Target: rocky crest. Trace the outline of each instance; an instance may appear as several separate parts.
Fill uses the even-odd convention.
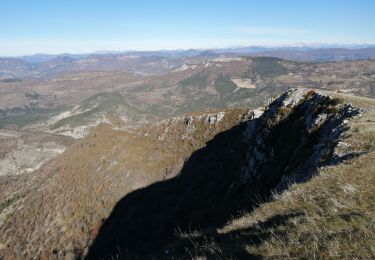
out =
[[[240,177],[241,183],[256,183],[261,187],[281,189],[292,182],[305,181],[321,165],[330,163],[334,150],[338,143],[340,135],[344,131],[349,118],[361,115],[363,111],[348,104],[340,104],[338,100],[312,91],[293,89],[282,95],[273,102],[259,119],[249,122],[245,134],[250,141],[244,165],[241,169]]]
[[[281,192],[292,182],[305,181],[315,173],[317,168],[326,164],[337,163],[348,156],[344,153],[335,153],[342,134],[347,128],[346,124],[351,117],[360,115],[362,111],[335,99],[308,90],[290,90],[274,100],[265,110],[233,109],[218,112],[198,113],[157,122],[129,132],[102,124],[94,128],[90,135],[69,147],[67,151],[53,159],[34,173],[6,178],[0,178],[0,188],[4,190],[0,195],[0,201],[6,201],[0,205],[0,257],[7,259],[41,257],[52,259],[77,259],[85,257],[91,259],[171,257],[164,255],[176,240],[176,229],[183,233],[193,230],[216,230],[242,212],[257,207],[254,201],[267,201],[275,191]]]
[[[345,128],[348,119],[361,114],[361,110],[348,105],[341,104],[339,100],[310,91],[292,89],[274,100],[259,118],[255,118],[255,113],[250,113],[249,119],[217,135],[203,147],[193,153],[185,163],[179,174],[174,178],[145,187],[129,194],[118,202],[108,219],[103,223],[97,236],[89,251],[87,259],[109,258],[117,255],[121,258],[159,255],[169,251],[170,246],[176,238],[175,233],[177,229],[182,233],[192,230],[217,229],[242,210],[250,210],[257,206],[254,201],[260,200],[267,201],[276,190],[280,192],[292,182],[305,181],[313,175],[318,167],[331,162],[335,148]]]

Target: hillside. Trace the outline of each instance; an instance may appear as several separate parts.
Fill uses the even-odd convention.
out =
[[[358,260],[375,258],[375,1],[279,1],[234,1],[224,0],[156,1],[148,0],[126,1],[0,1],[0,260],[155,260],[330,259]]]
[[[73,138],[71,138],[64,136],[39,132],[34,132],[0,129],[0,175],[19,174],[23,174],[31,172],[39,168],[47,161],[64,152],[65,149],[73,142]]]
[[[0,256],[26,258],[37,256],[52,259],[85,257],[89,259],[146,257],[169,258],[237,258],[253,256],[273,258],[286,257],[347,257],[372,258],[375,250],[369,246],[375,240],[373,199],[375,130],[375,100],[330,92],[318,93],[306,90],[290,90],[275,100],[263,110],[235,109],[196,113],[138,125],[126,129],[101,123],[86,137],[75,142],[63,153],[32,174],[0,177]],[[327,94],[337,98],[328,98]]]
[[[182,65],[164,75],[153,76],[139,75],[118,71],[84,72],[69,74],[46,80],[36,79],[23,79],[19,81],[0,83],[0,127],[57,133],[77,137],[81,137],[88,133],[91,128],[104,121],[108,122],[115,118],[119,123],[128,124],[153,119],[163,119],[191,112],[207,110],[220,110],[229,108],[248,107],[253,109],[263,105],[269,98],[277,96],[292,87],[320,89],[368,97],[375,97],[374,83],[375,79],[375,61],[371,60],[322,63],[310,63],[296,62],[267,57],[232,57],[198,57],[185,58]]]
[[[369,60],[317,63],[294,62],[270,57],[245,57],[212,55],[212,52],[205,52],[200,55],[187,55],[183,57],[180,64],[163,75],[142,75],[120,71],[90,71],[65,74],[42,79],[27,77],[15,80],[0,82],[0,127],[5,133],[1,139],[3,156],[0,157],[1,173],[10,173],[14,174],[33,171],[56,156],[68,146],[67,139],[80,139],[88,135],[92,129],[102,123],[109,124],[113,128],[132,131],[150,123],[199,111],[206,112],[240,108],[254,109],[265,104],[276,96],[293,87],[318,89],[369,97],[374,97],[375,61]],[[13,142],[18,136],[23,137],[28,135],[37,137],[27,138],[26,144]],[[72,60],[59,57],[60,61],[72,62]],[[48,139],[53,136],[54,141],[49,144]],[[10,138],[8,131],[13,132]]]
[[[106,218],[117,201],[127,193],[155,182],[173,177],[178,173],[187,157],[195,150],[200,148],[210,139],[218,133],[232,127],[247,118],[248,109],[227,111],[217,118],[217,113],[189,115],[149,125],[132,133],[114,129],[110,126],[102,124],[98,126],[85,138],[73,144],[61,155],[57,157],[40,169],[27,175],[7,176],[0,176],[0,199],[1,203],[0,224],[1,256],[6,257],[10,256],[27,257],[35,256],[58,257],[62,254],[73,257],[81,255],[95,236],[96,229],[100,226],[102,219]],[[31,229],[23,229],[24,225],[31,225]]]
[[[242,258],[246,257],[279,259],[277,258],[329,258],[352,259],[372,259],[375,255],[375,251],[372,246],[375,241],[375,207],[374,203],[375,166],[374,162],[375,156],[375,103],[374,99],[369,99],[328,93],[339,98],[344,102],[350,102],[355,106],[364,108],[366,112],[363,116],[350,121],[348,127],[335,149],[335,153],[342,157],[346,157],[344,161],[335,159],[331,162],[318,169],[313,178],[305,183],[294,184],[283,192],[271,194],[271,202],[261,198],[254,199],[257,208],[253,211],[241,213],[219,228],[206,230],[198,229],[183,230],[176,232],[177,242],[169,244],[168,254],[180,258]]]

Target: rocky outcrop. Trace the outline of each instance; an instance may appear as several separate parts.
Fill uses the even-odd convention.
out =
[[[341,104],[338,100],[310,91],[292,89],[274,100],[260,117],[258,111],[249,112],[246,121],[218,134],[202,148],[194,152],[185,163],[179,174],[175,177],[132,192],[119,201],[109,217],[103,224],[89,252],[87,259],[102,259],[120,254],[120,259],[133,257],[150,258],[168,251],[168,246],[176,240],[176,230],[182,233],[194,230],[215,230],[241,211],[250,210],[258,205],[253,201],[267,201],[275,190],[281,191],[292,182],[306,180],[314,174],[317,168],[331,161],[332,155],[349,118],[361,114],[360,110],[349,105]],[[192,124],[191,120],[186,120],[186,125]]]
[[[258,110],[254,112],[248,109],[228,109],[224,111],[205,113],[196,113],[189,115],[179,116],[149,124],[147,124],[140,129],[136,129],[136,133],[142,133],[146,136],[156,136],[159,140],[168,142],[185,141],[189,141],[197,144],[197,147],[205,144],[208,140],[212,139],[215,135],[251,118],[259,117],[263,111]]]
[[[0,256],[6,259],[22,255],[24,259],[36,256],[57,259],[65,257],[95,259],[134,259],[171,258],[173,254],[165,255],[172,243],[177,240],[176,231],[183,233],[199,230],[216,230],[244,211],[253,209],[258,205],[254,201],[267,201],[276,189],[279,193],[292,182],[305,181],[315,173],[317,168],[344,154],[334,155],[337,145],[349,119],[361,114],[361,110],[342,103],[335,99],[311,91],[301,90],[291,90],[276,99],[265,109],[250,111],[246,109],[227,110],[216,113],[197,113],[144,126],[144,129],[132,134],[113,129],[107,125],[100,125],[87,137],[73,145],[64,153],[34,173],[23,176],[35,180],[20,193],[18,187],[25,182],[19,182],[15,187],[19,199],[6,195],[7,201],[4,216],[13,208],[12,217],[7,217],[0,226]]]
[[[360,115],[363,111],[348,104],[340,104],[338,100],[320,94],[313,91],[293,89],[282,95],[273,102],[259,119],[255,121],[250,121],[244,135],[250,140],[246,158],[240,173],[240,182],[249,183],[260,192],[272,189],[282,189],[292,182],[303,181],[309,178],[319,166],[330,162],[335,148],[339,140],[340,135],[344,131],[349,118]]]

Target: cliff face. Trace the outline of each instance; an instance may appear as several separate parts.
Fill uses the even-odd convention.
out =
[[[294,89],[287,92],[275,100],[261,117],[255,121],[250,121],[245,133],[250,142],[245,161],[240,173],[240,182],[254,187],[256,192],[262,193],[274,189],[284,189],[289,183],[307,180],[320,166],[330,163],[334,155],[334,150],[349,118],[360,115],[363,111],[348,104],[340,104],[338,100],[310,91],[305,91]],[[340,159],[335,156],[335,160]]]
[[[336,145],[345,129],[349,118],[360,115],[362,111],[349,105],[340,104],[339,100],[310,91],[290,90],[272,102],[259,118],[251,119],[217,135],[202,148],[193,153],[185,163],[179,175],[169,180],[157,183],[129,194],[119,201],[108,219],[104,222],[88,254],[88,259],[97,259],[116,256],[127,257],[158,254],[167,248],[176,238],[175,234],[177,229],[181,234],[197,229],[202,230],[219,228],[240,211],[252,209],[257,206],[253,201],[260,200],[268,200],[274,191],[282,191],[292,182],[300,182],[309,179],[320,166],[331,163],[333,158],[338,161],[334,154]]]

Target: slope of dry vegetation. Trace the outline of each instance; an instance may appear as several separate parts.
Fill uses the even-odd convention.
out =
[[[225,258],[260,257],[275,259],[282,258],[307,258],[373,259],[375,255],[375,194],[374,190],[375,180],[375,100],[330,93],[337,96],[346,102],[350,102],[367,110],[365,115],[350,122],[350,129],[338,147],[341,152],[357,152],[362,155],[353,158],[339,165],[333,165],[322,167],[319,171],[318,175],[308,182],[301,184],[295,184],[281,194],[275,194],[272,202],[256,201],[259,207],[252,212],[244,212],[241,217],[234,219],[221,228],[213,230],[193,230],[189,232],[175,232],[180,241],[175,244],[170,245],[170,254],[185,258]]]
[[[173,177],[178,173],[185,159],[196,149],[202,146],[217,133],[225,130],[237,124],[247,116],[248,109],[227,111],[220,120],[210,123],[206,120],[207,114],[196,114],[146,126],[133,133],[113,129],[108,125],[101,124],[93,130],[88,137],[75,143],[64,153],[38,171],[28,175],[22,175],[15,177],[6,176],[0,179],[0,256],[28,258],[35,256],[48,258],[77,257],[81,256],[95,237],[103,219],[107,217],[118,200],[130,192],[155,182]],[[191,136],[201,136],[192,142]],[[208,114],[214,117],[217,113]],[[190,118],[191,124],[186,123]],[[165,133],[166,128],[170,130]]]
[[[195,151],[205,147],[207,142],[220,132],[228,132],[217,137],[223,141],[224,147],[211,146],[212,151],[229,148],[240,139],[227,131],[250,117],[247,109],[232,110],[197,113],[143,125],[128,132],[114,129],[107,125],[99,125],[85,138],[70,146],[66,152],[56,158],[36,172],[26,175],[0,177],[0,256],[6,259],[39,257],[51,259],[78,258],[87,254],[89,246],[97,235],[103,222],[110,214],[117,202],[127,194],[156,182],[170,179],[180,172],[185,160]],[[274,199],[270,202],[255,199],[256,209],[238,214],[225,224],[213,229],[176,229],[173,235],[176,242],[168,245],[160,258],[169,258],[173,255],[178,258],[229,258],[256,257],[277,258],[284,257],[325,258],[329,257],[350,258],[374,258],[375,230],[374,180],[375,138],[375,100],[331,93],[339,97],[342,102],[350,102],[366,110],[365,115],[349,122],[350,130],[346,132],[337,149],[339,153],[353,152],[358,155],[338,165],[325,166],[319,170],[319,174],[304,184],[295,184],[283,193],[274,195]],[[212,207],[206,197],[193,198],[204,205]],[[220,172],[223,166],[221,161],[212,161],[213,167]],[[243,157],[228,150],[224,155],[230,155],[229,160]],[[198,212],[189,212],[196,220],[205,217]],[[210,195],[217,188],[209,186],[206,196]],[[206,186],[213,174],[202,178]],[[237,160],[231,160],[231,166],[239,165]],[[119,257],[125,257],[127,252],[119,252]],[[204,158],[200,161],[207,163],[211,157]],[[153,234],[155,230],[149,229],[148,233]],[[187,183],[194,182],[186,177]],[[220,183],[226,185],[224,178]],[[193,187],[198,190],[203,186]]]
[[[197,59],[189,58],[183,61],[187,64],[188,69],[179,71],[170,71],[164,75],[153,76],[137,75],[116,71],[79,72],[66,75],[60,75],[48,80],[28,79],[12,82],[0,82],[0,127],[14,127],[22,128],[43,122],[53,115],[71,110],[76,106],[81,107],[83,113],[79,116],[75,115],[60,122],[60,126],[66,126],[68,122],[76,123],[78,118],[85,116],[84,124],[91,123],[100,115],[107,114],[125,117],[132,113],[132,118],[140,118],[146,115],[153,117],[166,118],[191,112],[209,109],[222,109],[238,107],[244,107],[255,108],[264,104],[264,101],[273,96],[279,95],[291,87],[316,88],[369,97],[375,97],[375,60],[366,60],[319,63],[308,63],[288,61],[275,58],[259,57],[244,57],[225,62],[210,58],[201,58]],[[114,95],[116,99],[111,98],[98,107],[90,107],[90,111],[85,111],[85,101],[105,95]],[[234,81],[250,84],[251,88],[238,88]]]

